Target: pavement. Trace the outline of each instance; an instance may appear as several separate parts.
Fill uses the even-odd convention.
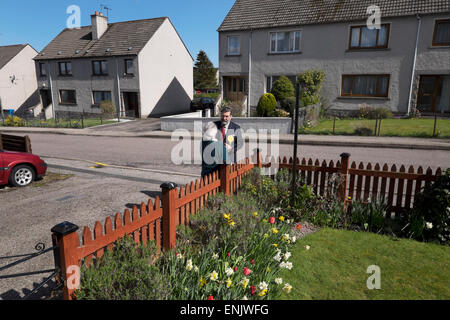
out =
[[[437,150],[450,151],[450,139],[442,139],[399,137],[379,137],[324,135],[298,135],[298,145],[359,147],[376,148],[395,148],[425,150]],[[69,135],[88,136],[127,137],[136,137],[159,138],[172,139],[173,133],[161,131],[158,119],[147,119],[106,125],[82,129],[46,128],[0,127],[0,132],[12,134],[40,133]],[[272,136],[249,134],[244,134],[244,138],[248,141],[262,140],[266,139],[273,142],[276,137]],[[185,132],[180,132],[173,136],[173,141],[177,141],[181,135],[184,138],[190,137],[196,139],[201,139],[201,133],[190,132],[189,134]],[[294,144],[294,134],[282,134],[278,136],[279,144]]]

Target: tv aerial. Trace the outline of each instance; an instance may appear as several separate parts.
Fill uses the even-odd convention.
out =
[[[104,4],[100,4],[102,10],[106,10],[107,17],[109,18],[109,11],[112,11],[112,9],[106,5]]]

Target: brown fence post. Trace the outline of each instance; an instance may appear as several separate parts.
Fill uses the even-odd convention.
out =
[[[79,267],[79,262],[75,253],[75,251],[80,245],[78,234],[76,232],[79,228],[78,226],[66,221],[55,226],[51,229],[52,235],[53,245],[58,247],[54,249],[55,267],[59,273],[61,279],[64,283],[63,292],[64,296],[64,300],[71,300],[74,298],[73,293],[75,291],[74,284],[80,283],[80,279],[73,278],[73,270],[67,268],[74,266]],[[68,281],[69,276],[72,278]]]
[[[29,135],[25,136],[25,145],[26,153],[30,153],[30,154],[32,153],[31,142],[29,136],[27,136]]]
[[[162,204],[162,233],[162,242],[164,250],[169,250],[176,246],[176,232],[177,216],[176,211],[175,202],[177,191],[177,184],[170,182],[166,182],[161,184],[162,194],[161,198]]]
[[[256,150],[257,158],[257,167],[261,169],[262,167],[262,156],[261,149],[257,148]]]
[[[223,192],[226,196],[230,196],[231,192],[230,187],[230,170],[231,166],[228,164],[222,164],[221,166],[220,164],[219,174],[220,182],[221,180],[220,191]]]
[[[341,177],[338,194],[340,199],[344,202],[344,211],[345,209],[347,200],[348,186],[347,188],[348,183],[348,179],[349,163],[350,154],[348,153],[343,153],[339,156],[341,157],[340,176]]]
[[[3,145],[2,134],[0,134],[0,150],[3,150]]]

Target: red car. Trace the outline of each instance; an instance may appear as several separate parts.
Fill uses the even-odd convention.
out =
[[[47,164],[39,156],[27,153],[8,151],[0,150],[0,185],[5,185],[10,184],[17,187],[23,187],[28,185],[35,180],[45,176],[47,169]]]

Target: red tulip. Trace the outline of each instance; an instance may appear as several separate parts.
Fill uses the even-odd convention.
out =
[[[234,268],[234,272],[237,272],[238,269],[236,265]]]
[[[250,287],[251,291],[251,295],[254,295],[256,290],[256,287],[254,286],[252,286]]]
[[[243,270],[244,275],[246,276],[250,274],[251,272],[252,271],[248,268],[246,266]]]
[[[229,258],[231,254],[230,253],[229,251],[227,254],[227,255]]]
[[[256,262],[252,259],[251,258],[250,262],[252,265]]]
[[[269,223],[274,224],[275,222],[275,217],[270,217],[269,222]]]
[[[214,297],[210,295],[210,297],[209,295],[207,300],[214,300]]]

